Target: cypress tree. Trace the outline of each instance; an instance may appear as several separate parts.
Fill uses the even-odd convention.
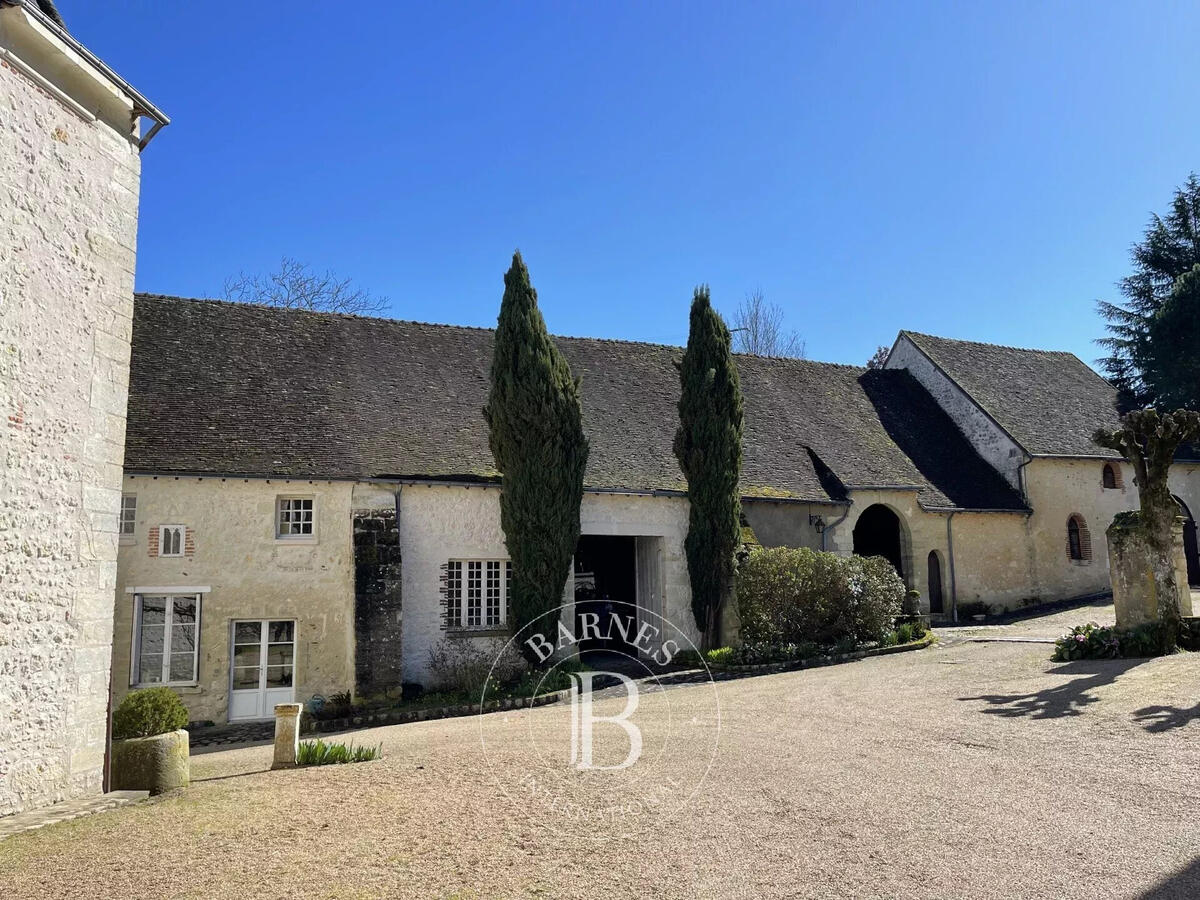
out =
[[[519,251],[504,278],[505,288],[496,329],[489,398],[484,410],[492,455],[502,475],[501,521],[512,566],[511,605],[514,633],[543,616],[538,631],[549,634],[557,622],[557,614],[545,615],[558,608],[580,532],[579,514],[589,446],[583,432],[579,381],[572,376],[568,363],[550,337],[537,304],[537,296]],[[531,663],[538,661],[522,642],[522,649]]]
[[[678,405],[680,419],[673,450],[687,481],[690,506],[689,529],[685,543],[695,620],[707,647],[738,643],[738,618],[733,596],[735,554],[740,536],[740,502],[738,488],[742,458],[743,400],[731,347],[730,331],[712,306],[707,285],[695,289],[690,315],[689,339],[680,365],[681,395]]]

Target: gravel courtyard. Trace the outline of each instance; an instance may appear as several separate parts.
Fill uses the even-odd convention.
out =
[[[1200,654],[1142,661],[1050,663],[1048,644],[970,641],[978,636],[1016,637],[1058,633],[1061,622],[1105,618],[1099,608],[989,629],[947,630],[941,647],[820,669],[720,683],[720,750],[701,791],[673,821],[648,833],[628,834],[620,824],[597,825],[591,839],[570,838],[542,826],[498,787],[480,749],[480,722],[474,718],[419,723],[355,733],[355,741],[384,744],[382,762],[270,773],[268,747],[241,748],[193,757],[194,788],[183,794],[0,841],[0,883],[3,897],[598,897],[1159,898],[1200,896]],[[670,712],[679,724],[710,687],[697,685],[644,696],[638,715],[650,723]],[[494,765],[515,772],[538,765],[527,742],[516,739],[488,752]],[[514,735],[524,733],[528,713],[508,714]]]

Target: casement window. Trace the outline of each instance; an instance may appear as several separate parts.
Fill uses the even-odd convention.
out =
[[[1118,489],[1123,487],[1121,472],[1120,468],[1116,464],[1106,463],[1103,468],[1102,473],[1102,486],[1106,489]]]
[[[511,578],[511,561],[492,558],[492,560],[449,560],[445,567],[444,590],[447,626],[453,628],[500,628],[508,619]]]
[[[310,497],[281,496],[277,499],[276,512],[276,539],[297,539],[312,538],[314,534],[314,499]]]
[[[122,494],[119,523],[119,536],[124,537],[132,537],[135,533],[136,509],[136,494]]]
[[[132,686],[187,684],[196,683],[198,676],[198,652],[201,600],[201,594],[134,594],[135,608],[131,673],[130,682]]]
[[[1067,528],[1067,550],[1069,559],[1074,562],[1084,563],[1092,560],[1092,551],[1090,533],[1083,517],[1078,514],[1074,514],[1068,519]]]
[[[185,545],[185,525],[160,525],[159,530],[159,539],[158,556],[163,557],[180,557],[184,555]]]

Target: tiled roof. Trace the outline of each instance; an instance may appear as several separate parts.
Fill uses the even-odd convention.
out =
[[[215,301],[138,295],[135,306],[126,461],[128,471],[342,478],[382,477],[456,479],[496,478],[482,411],[488,392],[492,330],[288,310]],[[746,399],[743,492],[746,496],[817,501],[843,500],[847,487],[905,486],[918,491],[925,506],[1021,509],[1021,500],[976,454],[933,401],[908,374],[796,360],[738,356],[738,366]],[[589,488],[681,491],[687,488],[672,451],[679,383],[673,362],[683,353],[679,347],[586,338],[555,338],[582,384],[584,426],[592,446],[585,480]]]
[[[1100,456],[1115,458],[1113,453],[1093,443],[1092,436],[1098,428],[1113,428],[1119,425],[1115,388],[1072,353],[1018,348],[950,339],[907,331],[903,333],[1027,451],[1033,455]]]

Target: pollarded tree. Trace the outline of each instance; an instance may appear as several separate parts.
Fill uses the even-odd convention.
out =
[[[1132,526],[1138,530],[1152,557],[1149,561],[1153,577],[1159,619],[1163,626],[1163,652],[1171,652],[1176,644],[1180,627],[1179,588],[1175,564],[1174,528],[1179,511],[1168,485],[1169,470],[1179,445],[1200,439],[1200,413],[1181,410],[1165,414],[1150,409],[1131,412],[1122,418],[1122,426],[1115,430],[1098,430],[1093,437],[1097,444],[1120,453],[1135,467],[1141,507]]]
[[[742,458],[743,400],[728,328],[712,306],[707,286],[696,288],[691,308],[689,338],[680,366],[681,396],[678,405],[680,421],[674,441],[674,452],[687,481],[690,507],[689,528],[685,543],[695,620],[708,648],[737,644],[739,637],[738,611],[733,595],[734,556],[740,539],[740,504],[738,487]]]
[[[540,618],[539,631],[552,633],[580,530],[579,514],[589,445],[583,432],[579,382],[572,374],[565,358],[549,336],[525,264],[517,251],[508,272],[496,331],[489,398],[484,412],[489,428],[489,441],[494,460],[502,475],[501,520],[512,565],[511,604],[514,633]],[[531,664],[541,662],[522,641],[521,646]]]

